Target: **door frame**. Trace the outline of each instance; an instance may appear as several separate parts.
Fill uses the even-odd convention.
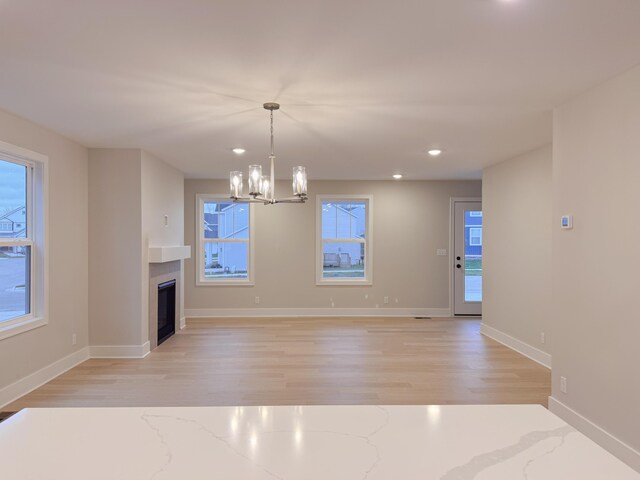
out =
[[[454,262],[453,263],[455,244],[454,246],[455,228],[455,204],[459,202],[482,202],[482,197],[450,197],[450,210],[449,241],[449,250],[448,254],[449,266],[448,270],[449,274],[449,308],[451,317],[455,317],[455,304],[454,293],[455,289]]]

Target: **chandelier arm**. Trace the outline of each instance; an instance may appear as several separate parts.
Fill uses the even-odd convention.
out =
[[[308,197],[304,196],[294,196],[292,197],[287,197],[279,199],[274,199],[273,203],[305,203]]]
[[[253,196],[249,197],[232,197],[232,201],[235,203],[261,203],[265,204],[290,203],[304,203],[308,200],[308,196],[296,196],[280,198],[269,198],[261,196]]]
[[[232,201],[235,203],[264,203],[265,201],[269,201],[269,200],[263,197],[257,196],[253,197],[231,197]]]

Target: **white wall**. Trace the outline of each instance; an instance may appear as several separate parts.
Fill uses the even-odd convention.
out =
[[[143,240],[151,246],[168,246],[183,245],[184,237],[184,176],[181,171],[146,152],[141,151],[142,167],[141,186],[142,198]],[[169,215],[169,225],[165,226],[164,215]]]
[[[149,275],[148,252],[149,247],[184,245],[184,176],[182,172],[142,150],[141,155],[141,190],[142,222],[142,289],[141,293],[142,303],[142,320],[143,330],[142,335],[146,342],[149,338],[148,324],[149,306]],[[180,292],[180,318],[184,317],[184,288]],[[165,214],[169,217],[168,225],[165,225]],[[178,283],[182,286],[185,282]]]
[[[376,308],[449,309],[449,257],[436,256],[436,249],[449,247],[450,197],[478,197],[481,193],[481,181],[402,181],[354,182],[316,181],[309,184],[310,201],[304,205],[255,206],[255,266],[255,286],[195,286],[195,251],[192,259],[185,262],[185,300],[188,317],[194,310],[263,308],[288,309],[331,308],[331,298],[336,310],[348,308],[369,309]],[[373,286],[316,286],[316,246],[315,194],[372,194],[374,198],[373,214],[374,218],[373,246],[374,256]],[[185,185],[185,242],[195,246],[195,194],[200,193],[228,194],[228,181],[186,180]],[[279,192],[290,192],[290,182],[278,182]],[[383,305],[383,296],[390,296],[391,304]],[[260,296],[260,304],[256,306],[253,299]]]
[[[92,346],[141,346],[149,340],[149,279],[148,246],[183,245],[184,181],[182,172],[140,149],[90,149],[90,333]],[[164,225],[164,215],[169,215],[169,226]]]
[[[634,448],[640,451],[640,322],[638,315],[640,260],[640,226],[638,210],[640,198],[640,66],[578,97],[555,111],[553,179],[554,190],[553,265],[553,397]],[[574,214],[574,230],[561,230],[558,226],[562,214]],[[568,379],[568,393],[560,392],[560,376]],[[640,456],[635,467],[640,469]]]
[[[552,168],[552,147],[546,147],[514,159],[486,168],[483,173],[483,324],[548,354],[550,350],[546,337],[550,337],[551,317],[551,286]],[[545,344],[541,340],[541,335],[545,332]],[[528,351],[532,356],[537,353]]]
[[[88,156],[87,149],[70,140],[28,121],[0,110],[0,140],[21,147],[49,156],[49,321],[47,325],[0,341],[0,389],[65,357],[81,350],[88,345]],[[72,345],[72,337],[74,333],[78,336],[76,345]]]
[[[89,154],[89,246],[89,270],[90,342],[91,346],[140,345],[144,343],[141,321],[142,315],[141,295],[142,287],[142,223],[141,168],[140,149],[90,149]]]

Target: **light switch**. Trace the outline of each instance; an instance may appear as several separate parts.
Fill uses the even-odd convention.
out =
[[[447,256],[447,249],[437,249],[437,256]]]

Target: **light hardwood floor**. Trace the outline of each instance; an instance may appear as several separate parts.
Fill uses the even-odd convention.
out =
[[[268,319],[238,319],[192,320],[185,329],[167,341],[144,359],[120,360],[89,360],[6,407],[4,411],[15,411],[25,407],[256,405],[363,404],[490,404],[539,403],[546,406],[550,390],[550,371],[479,333],[480,321],[473,319],[344,318],[272,318]]]

